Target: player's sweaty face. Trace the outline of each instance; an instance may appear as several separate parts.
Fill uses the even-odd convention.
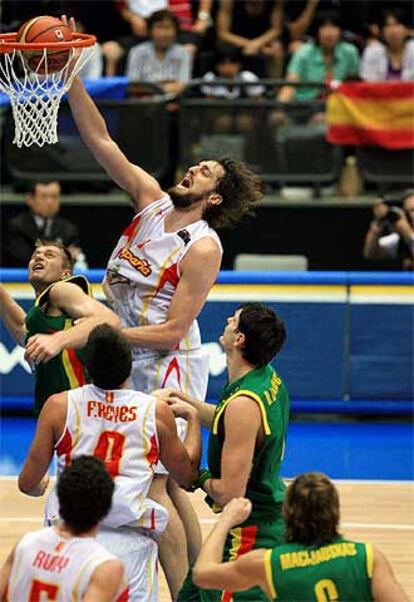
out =
[[[58,281],[64,276],[66,271],[63,264],[64,263],[62,251],[59,248],[51,246],[39,246],[34,252],[29,262],[29,282],[53,283]]]
[[[215,190],[219,182],[220,178],[224,176],[225,172],[222,166],[217,161],[211,160],[207,160],[199,163],[189,168],[180,182],[169,190],[169,192],[176,206],[188,206],[206,197]]]

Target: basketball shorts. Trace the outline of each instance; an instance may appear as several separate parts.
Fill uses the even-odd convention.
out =
[[[209,361],[206,353],[202,349],[194,351],[186,352],[179,351],[134,358],[129,383],[130,388],[148,393],[160,388],[172,388],[180,390],[200,400],[204,400],[206,396],[209,371]],[[186,433],[186,421],[177,417],[176,421],[178,434],[181,440],[184,440]],[[159,462],[155,470],[156,474],[167,474],[165,467]]]
[[[256,522],[232,529],[226,539],[223,555],[223,562],[233,561],[241,555],[253,550],[261,548],[271,548],[284,543],[284,523],[282,515],[282,504],[278,504],[275,513],[275,519],[267,521]],[[178,602],[236,602],[240,601],[247,602],[267,602],[268,598],[259,587],[252,588],[244,592],[235,592],[216,590],[209,590],[198,588],[193,584],[190,570],[178,597]]]
[[[127,528],[112,529],[105,527],[100,527],[96,540],[124,563],[125,571],[125,580],[128,586],[128,602],[158,602],[158,548],[156,542],[149,536],[145,534],[143,529],[139,530]]]

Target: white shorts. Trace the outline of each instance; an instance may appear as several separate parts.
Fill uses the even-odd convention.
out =
[[[130,388],[148,393],[156,389],[167,388],[173,388],[178,389],[200,400],[204,400],[206,396],[209,372],[209,361],[207,353],[201,349],[188,352],[176,351],[163,354],[156,354],[133,360],[131,375],[129,381]],[[179,417],[176,421],[178,434],[181,440],[185,438],[187,427],[187,422]],[[155,472],[157,474],[169,474],[162,463],[158,462]]]
[[[123,562],[125,569],[125,580],[128,585],[128,602],[158,602],[158,571],[157,567],[158,557],[158,546],[152,538],[144,534],[142,530],[136,530],[128,528],[111,529],[106,527],[100,527],[96,538],[99,543]]]
[[[146,393],[150,393],[156,389],[167,388],[173,388],[178,389],[198,399],[204,400],[206,395],[209,371],[209,361],[207,353],[200,349],[188,352],[178,351],[146,355],[142,357],[136,356],[133,359],[131,375],[129,381],[129,388]]]

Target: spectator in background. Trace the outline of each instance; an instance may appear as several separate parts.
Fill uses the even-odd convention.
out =
[[[414,40],[409,38],[409,29],[406,22],[406,18],[403,12],[399,8],[387,10],[384,14],[380,32],[381,41],[376,41],[368,45],[365,49],[362,55],[360,73],[361,78],[367,81],[393,81],[397,80],[408,81],[414,81]]]
[[[58,242],[69,248],[75,263],[75,269],[86,269],[87,265],[82,251],[79,244],[79,235],[77,227],[70,221],[59,216],[61,187],[58,181],[37,181],[32,184],[25,201],[31,211],[19,214],[10,221],[8,231],[9,238],[7,247],[8,259],[7,264],[14,267],[27,267],[34,250],[36,241],[40,239]]]
[[[212,5],[212,0],[199,0],[198,5],[198,11],[196,15],[191,0],[168,0],[168,9],[177,17],[180,29],[177,41],[188,51],[193,60],[208,30],[213,23],[211,15]]]
[[[180,94],[191,77],[191,60],[189,55],[182,46],[176,43],[179,28],[177,18],[167,10],[161,10],[152,14],[148,21],[148,31],[150,40],[132,48],[128,56],[126,74],[131,81],[145,81],[157,83],[166,93]]]
[[[281,76],[283,62],[283,48],[278,39],[281,32],[282,20],[281,5],[279,0],[247,0],[242,2],[235,0],[221,0],[217,16],[217,34],[220,41],[240,48],[242,52],[244,67],[256,73],[261,77],[266,77],[276,78]]]
[[[254,83],[258,81],[258,77],[253,72],[246,70],[242,70],[242,58],[240,49],[227,45],[221,47],[217,53],[215,70],[207,72],[202,79],[205,83],[200,88],[203,95],[213,99],[224,99],[233,100],[241,97],[256,98],[262,96],[265,91],[264,86],[257,85],[242,87],[236,84],[239,82]],[[251,131],[254,122],[250,111],[234,111],[234,107],[228,114],[222,106],[219,112],[213,108],[213,122],[210,127],[214,133],[245,133]],[[226,83],[214,85],[216,80],[226,80]]]
[[[303,45],[294,55],[288,64],[286,80],[294,82],[309,81],[328,85],[333,81],[342,81],[358,77],[359,58],[357,48],[352,44],[341,41],[341,27],[338,13],[330,11],[317,14],[315,22],[316,40]],[[314,100],[321,95],[320,88],[310,88],[296,89],[292,86],[284,86],[277,97],[280,102],[288,102],[292,100]]]
[[[288,65],[286,80],[293,82],[314,82],[328,86],[334,81],[342,81],[358,77],[359,57],[357,48],[352,44],[341,40],[342,33],[339,16],[336,11],[319,12],[315,20],[315,40],[301,46],[292,57]],[[276,99],[283,104],[293,101],[312,101],[325,98],[326,88],[312,87],[297,88],[287,85],[281,88]],[[319,123],[325,121],[325,112],[319,108],[310,107],[303,115],[313,123]],[[281,125],[289,121],[283,110],[276,110],[271,116],[271,124],[276,125]]]
[[[373,207],[373,213],[374,217],[366,234],[364,245],[364,257],[369,260],[392,259],[398,259],[401,263],[402,269],[409,270],[414,270],[414,189],[406,191],[402,198],[402,209],[389,202],[382,200]]]
[[[167,8],[168,0],[121,0],[117,5],[122,19],[130,28],[129,34],[106,42],[102,47],[102,51],[105,57],[106,65],[105,73],[108,77],[118,75],[120,64],[122,64],[125,54],[129,52],[132,47],[146,40],[148,36],[148,25],[147,20],[154,12]]]

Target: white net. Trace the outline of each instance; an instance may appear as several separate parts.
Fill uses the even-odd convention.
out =
[[[48,52],[45,48],[37,66],[36,71],[32,71],[28,66],[26,57],[23,51],[15,49],[8,53],[0,53],[0,90],[9,96],[15,125],[15,136],[13,142],[20,148],[24,146],[28,147],[35,144],[41,147],[46,144],[53,144],[58,141],[57,128],[58,113],[61,99],[64,93],[71,87],[73,80],[89,59],[94,51],[94,45],[86,47],[69,49],[66,62],[59,71],[50,72],[48,68]]]

